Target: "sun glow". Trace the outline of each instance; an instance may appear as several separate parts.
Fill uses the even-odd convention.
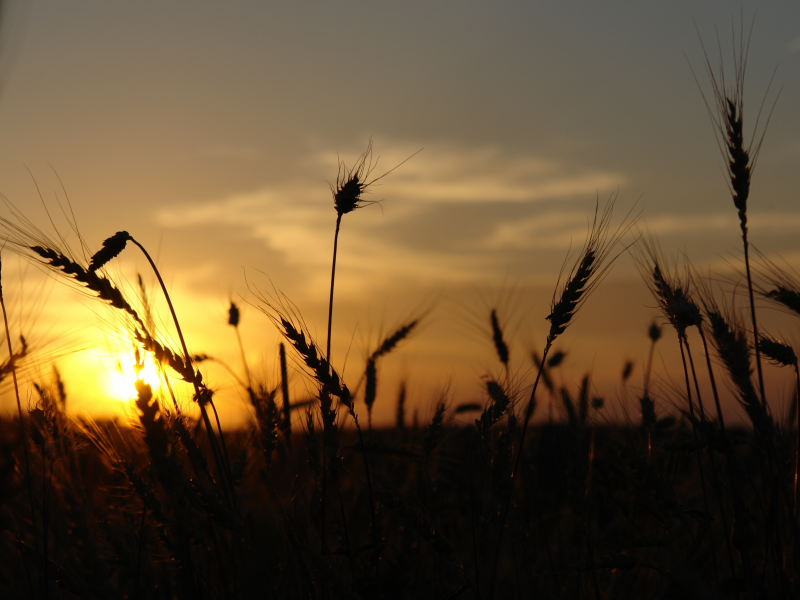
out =
[[[111,397],[120,401],[127,402],[137,399],[137,392],[134,383],[139,379],[150,385],[155,393],[161,385],[158,369],[150,356],[145,356],[142,367],[137,375],[137,367],[135,359],[130,356],[120,356],[117,361],[117,367],[115,371],[109,374],[107,386]]]

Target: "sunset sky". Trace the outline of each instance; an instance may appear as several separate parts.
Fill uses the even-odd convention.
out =
[[[755,172],[749,209],[752,242],[761,250],[800,269],[800,5],[796,2],[334,2],[7,2],[0,32],[0,193],[40,228],[52,232],[39,192],[64,236],[70,229],[58,205],[68,196],[82,237],[93,252],[115,231],[126,229],[158,258],[192,351],[217,356],[241,374],[241,361],[226,311],[231,298],[242,306],[242,336],[252,372],[275,385],[278,335],[260,308],[259,295],[283,292],[298,308],[323,347],[335,215],[329,184],[336,180],[338,158],[350,166],[372,139],[378,176],[424,149],[373,187],[370,198],[381,202],[345,216],[340,239],[332,359],[353,387],[369,350],[403,321],[426,312],[421,329],[383,364],[375,420],[391,421],[399,379],[406,378],[421,420],[429,418],[431,402],[448,386],[452,404],[481,400],[484,377],[500,375],[488,328],[490,308],[496,308],[509,334],[516,390],[532,383],[530,351],[544,345],[550,302],[565,258],[580,250],[596,203],[618,194],[614,226],[629,213],[640,215],[638,228],[657,236],[667,256],[685,253],[697,268],[723,273],[740,264],[741,240],[720,152],[693,70],[705,94],[710,92],[701,38],[714,66],[734,66],[732,34],[754,22],[745,83],[745,122],[750,137],[763,100],[758,137],[771,117]],[[25,332],[36,351],[23,379],[47,381],[54,358],[64,373],[72,409],[107,416],[124,405],[108,398],[119,362],[130,371],[131,347],[111,310],[3,252],[3,278],[14,337]],[[574,387],[589,369],[610,418],[637,393],[649,344],[645,331],[657,312],[632,258],[624,253],[557,345],[568,353],[563,383]],[[662,410],[679,398],[668,391],[681,377],[674,333],[666,330],[654,361]],[[223,368],[204,367],[226,423],[243,422],[245,398]],[[142,255],[130,247],[111,265],[111,275],[132,283],[140,271],[149,289],[156,283]],[[796,324],[790,317],[763,311],[775,334],[800,342]],[[789,394],[792,377],[769,368],[776,399]],[[626,391],[618,383],[626,359],[637,364]],[[291,377],[297,398],[313,388],[296,370]],[[163,304],[157,306],[162,336],[174,338]],[[3,410],[16,407],[4,381]]]

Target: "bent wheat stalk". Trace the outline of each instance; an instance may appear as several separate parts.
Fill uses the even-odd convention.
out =
[[[493,600],[499,557],[505,525],[511,505],[528,427],[536,405],[535,396],[548,354],[558,336],[562,334],[573,321],[575,315],[591,293],[608,272],[616,259],[627,247],[613,256],[611,255],[618,243],[630,230],[636,221],[629,212],[613,234],[609,234],[611,217],[617,197],[615,193],[608,201],[601,214],[598,201],[595,208],[595,215],[584,246],[572,268],[567,275],[564,285],[560,292],[558,283],[551,304],[551,312],[546,318],[551,324],[538,370],[525,411],[522,428],[511,473],[510,493],[505,503],[500,517],[498,537],[493,560],[488,599]]]

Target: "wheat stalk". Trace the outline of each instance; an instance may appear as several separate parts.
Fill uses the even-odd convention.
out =
[[[611,218],[617,197],[615,193],[609,199],[601,212],[597,201],[593,218],[586,241],[573,266],[567,274],[562,288],[560,276],[551,303],[551,312],[546,318],[551,324],[538,370],[524,414],[524,419],[511,474],[511,493],[506,501],[501,515],[497,542],[494,555],[492,573],[489,591],[489,600],[493,598],[502,538],[523,451],[526,434],[535,406],[535,395],[549,351],[557,337],[562,334],[571,323],[576,313],[609,270],[621,252],[611,256],[617,245],[635,224],[637,218],[631,218],[631,211],[626,215],[621,224],[613,233],[610,232]]]
[[[712,102],[707,99],[696,76],[695,80],[700,90],[715,132],[717,142],[726,165],[733,202],[738,214],[742,237],[750,307],[750,315],[753,328],[753,344],[755,351],[761,402],[767,405],[758,341],[759,336],[754,299],[749,253],[747,205],[750,194],[751,177],[756,165],[776,100],[767,116],[763,129],[758,133],[759,123],[769,89],[768,87],[756,118],[755,133],[749,143],[745,143],[744,124],[744,85],[749,48],[754,22],[752,22],[745,40],[742,19],[737,44],[736,33],[732,33],[734,52],[734,80],[731,86],[727,85],[724,67],[716,74],[701,39],[707,76],[711,85]]]

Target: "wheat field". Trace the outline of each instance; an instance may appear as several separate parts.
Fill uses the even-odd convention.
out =
[[[114,326],[135,357],[127,383],[136,390],[124,419],[95,418],[69,409],[80,389],[66,388],[55,358],[28,342],[15,297],[0,290],[5,340],[0,379],[15,411],[0,421],[0,588],[2,598],[326,598],[447,599],[462,598],[796,598],[800,592],[800,481],[800,367],[792,343],[782,335],[800,315],[800,274],[750,239],[751,186],[773,105],[745,106],[745,75],[750,37],[743,28],[728,73],[705,54],[705,71],[695,73],[717,140],[742,244],[732,276],[701,272],[687,256],[669,257],[643,226],[641,208],[614,193],[597,198],[584,241],[552,277],[552,295],[543,335],[520,369],[512,359],[520,333],[502,304],[478,313],[492,359],[474,402],[453,402],[446,386],[435,394],[424,417],[408,408],[422,403],[403,381],[393,393],[393,424],[373,419],[383,369],[400,348],[413,354],[415,337],[430,317],[429,306],[413,310],[371,344],[358,368],[337,369],[336,298],[347,263],[337,265],[339,243],[361,211],[376,210],[372,187],[379,181],[388,188],[406,161],[378,167],[371,142],[354,161],[339,160],[327,209],[333,235],[329,282],[314,293],[327,305],[327,321],[311,323],[278,282],[252,288],[246,318],[238,298],[220,313],[242,359],[224,366],[226,383],[245,398],[251,418],[243,427],[227,427],[216,399],[220,384],[206,375],[214,356],[189,352],[194,331],[184,327],[152,249],[128,231],[110,231],[104,240],[84,239],[73,216],[79,247],[71,247],[57,227],[35,223],[5,197],[0,218],[0,260],[21,257],[95,306],[100,327]],[[592,383],[591,364],[576,382],[561,374],[567,355],[557,343],[574,334],[576,319],[618,261],[633,259],[653,300],[652,322],[642,323],[641,387],[631,379],[634,363],[622,357],[621,396],[629,401],[622,417],[608,417],[614,398],[602,395]],[[243,328],[267,328],[280,336],[271,374],[251,363]],[[121,279],[114,262],[133,254],[145,261],[155,284]],[[679,354],[681,367],[666,384],[653,376],[656,348]],[[769,380],[779,370],[791,374],[792,389],[779,397]],[[731,423],[722,407],[732,396],[744,420]],[[761,318],[766,306],[780,308],[779,328]]]

